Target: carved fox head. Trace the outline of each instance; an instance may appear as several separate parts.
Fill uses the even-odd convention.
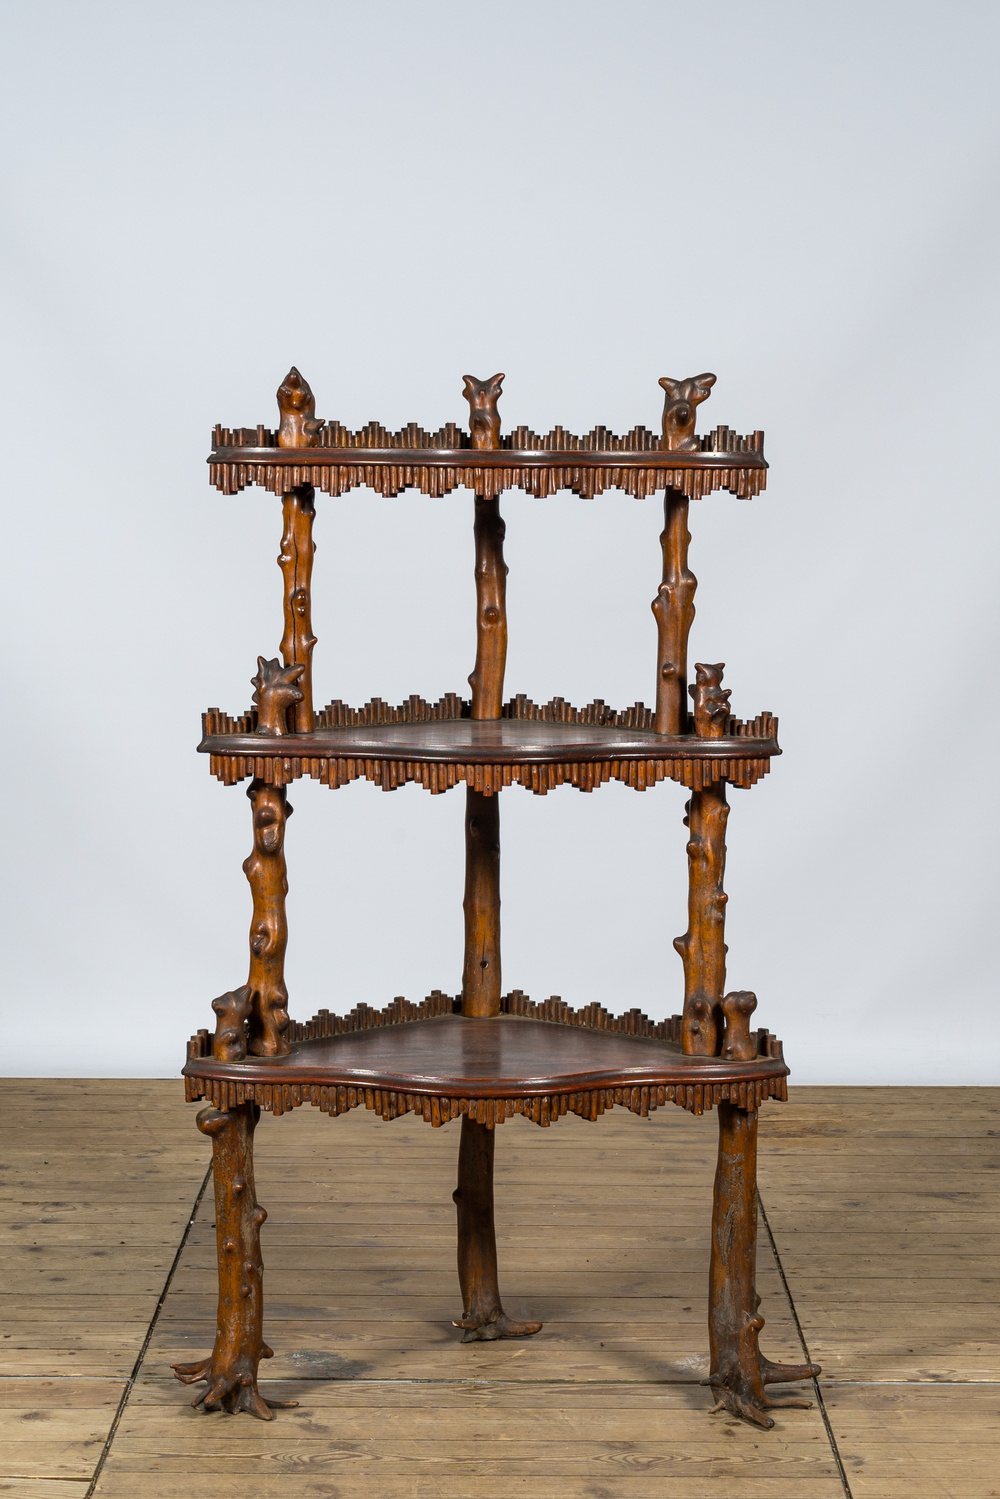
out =
[[[315,419],[315,400],[309,384],[293,366],[276,392],[280,416],[280,426],[277,444],[282,447],[316,446],[317,434],[323,423]]]
[[[695,434],[696,407],[709,396],[716,379],[715,374],[705,373],[685,380],[676,380],[670,377],[662,377],[658,383],[666,392],[662,423],[662,446],[666,451],[681,452],[697,451],[699,446]]]
[[[468,375],[464,376],[464,397],[470,402],[470,429],[473,449],[494,449],[499,447],[501,422],[497,409],[497,402],[501,393],[502,383],[505,377],[503,373],[498,373],[485,382]]]

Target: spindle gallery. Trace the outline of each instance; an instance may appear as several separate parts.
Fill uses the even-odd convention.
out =
[[[413,1112],[436,1128],[460,1119],[456,1191],[461,1342],[537,1335],[542,1324],[507,1316],[499,1290],[493,1188],[496,1128],[514,1114],[548,1128],[568,1112],[593,1122],[615,1106],[643,1116],[668,1104],[720,1119],[709,1281],[710,1378],[718,1409],[771,1428],[770,1408],[809,1402],[772,1398],[768,1386],[813,1378],[818,1366],[773,1364],[758,1349],[756,1150],[758,1111],[766,1099],[785,1100],[787,1071],[780,1042],[765,1029],[750,1030],[757,998],[746,990],[725,994],[726,784],[752,788],[780,752],[771,713],[741,721],[731,713],[722,664],[696,663],[690,686],[687,655],[697,581],[688,566],[689,503],[722,488],[748,499],[764,488],[763,433],[740,437],[723,426],[698,437],[696,408],[710,396],[715,375],[660,379],[665,396],[660,434],[639,426],[621,438],[600,427],[580,438],[558,427],[542,438],[523,426],[503,437],[498,405],[504,375],[465,379],[469,434],[451,422],[432,435],[412,424],[393,434],[374,423],[358,433],[317,418],[311,387],[294,367],[278,387],[279,428],[215,428],[209,479],[226,496],[255,483],[281,497],[284,625],[279,658],[257,657],[252,708],[236,719],[209,708],[200,749],[225,785],[249,779],[253,848],[243,867],[254,897],[247,982],[213,1001],[217,1027],[192,1038],[184,1071],[188,1101],[205,1100],[197,1125],[213,1142],[219,1284],[217,1339],[208,1358],[174,1368],[179,1380],[206,1384],[195,1405],[272,1418],[258,1387],[258,1364],[266,1357],[260,1229],[266,1213],[254,1200],[253,1135],[261,1108],[279,1115],[308,1102],[333,1117],[361,1107],[388,1121]],[[589,793],[613,779],[641,791],[670,779],[688,788],[689,929],[674,942],[683,970],[683,1013],[655,1023],[634,1008],[616,1016],[596,1003],[575,1011],[556,997],[536,1004],[518,989],[503,993],[500,937],[500,792],[516,783],[540,796],[564,785]],[[324,1009],[306,1023],[290,1020],[284,979],[287,785],[306,775],[336,788],[363,777],[388,791],[414,781],[436,795],[465,783],[465,943],[462,992],[334,1014]],[[362,487],[389,496],[411,487],[436,497],[461,487],[472,493],[477,645],[469,701],[450,693],[438,701],[313,708],[311,601],[316,491],[337,495]],[[501,495],[513,486],[539,497],[564,489],[589,497],[612,487],[638,497],[663,491],[662,578],[652,602],[657,637],[654,705],[615,710],[599,699],[579,709],[558,698],[540,707],[521,694],[503,701],[508,631]]]

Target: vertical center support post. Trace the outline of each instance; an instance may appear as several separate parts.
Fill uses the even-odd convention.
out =
[[[454,1324],[464,1330],[463,1343],[531,1335],[541,1329],[541,1322],[516,1322],[505,1314],[499,1292],[494,1210],[494,1131],[466,1116],[462,1117],[457,1189],[453,1195],[457,1210],[459,1280],[463,1299],[463,1317]],[[461,1014],[474,1021],[499,1016],[501,995],[499,795],[466,790],[466,872],[464,902],[465,933]],[[507,568],[503,558],[504,526],[496,494],[476,493],[474,526],[477,617],[476,663],[469,680],[472,691],[471,717],[478,722],[501,719],[507,643],[506,594]],[[500,420],[496,409],[503,375],[497,375],[487,382],[465,376],[465,394],[470,403],[472,445],[479,450],[500,447]]]
[[[483,1017],[499,1015],[501,993],[499,796],[488,796],[469,787],[466,793],[466,875],[464,900],[465,932],[462,1005],[464,1015]],[[500,514],[498,497],[475,496],[475,572],[477,603],[477,649],[475,669],[469,679],[472,690],[472,720],[495,720],[501,717],[507,638],[506,602],[505,597],[507,568],[503,558],[505,526]]]

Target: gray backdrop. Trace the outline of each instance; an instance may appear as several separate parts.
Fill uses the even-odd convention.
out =
[[[692,508],[692,566],[701,579],[691,658],[724,662],[738,713],[778,712],[785,755],[755,792],[731,794],[729,986],[757,990],[760,1021],[783,1037],[798,1082],[984,1083],[998,1076],[993,944],[996,782],[997,47],[1000,13],[994,4],[460,4],[46,3],[6,8],[2,71],[4,350],[4,1065],[11,1074],[173,1074],[214,995],[245,980],[249,893],[239,865],[251,846],[245,788],[223,790],[194,751],[203,707],[246,708],[256,653],[276,654],[281,631],[280,505],[259,489],[226,500],[206,486],[209,428],[273,421],[275,387],[293,361],[314,385],[319,414],[348,424],[465,421],[460,376],[505,370],[504,426],[657,425],[660,375],[717,372],[700,427],[765,428],[770,485],[752,505],[718,494]],[[541,800],[516,787],[503,795],[504,987],[664,1015],[680,1008],[681,967],[670,940],[686,928],[683,790],[671,784],[641,795],[613,784],[588,798],[566,789]],[[463,792],[292,789],[288,981],[295,1016],[460,985]],[[471,496],[317,499],[317,701],[462,691],[474,656]],[[624,705],[653,695],[661,501],[512,495],[507,498],[511,692]]]

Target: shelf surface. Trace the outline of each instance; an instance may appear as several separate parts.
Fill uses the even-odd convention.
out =
[[[677,1043],[506,1015],[483,1020],[448,1015],[294,1043],[292,1053],[282,1058],[254,1058],[228,1063],[209,1057],[192,1059],[183,1070],[186,1076],[242,1083],[341,1085],[476,1099],[545,1095],[575,1089],[740,1082],[788,1076],[788,1066],[777,1057],[758,1057],[747,1063],[728,1062],[718,1057],[683,1056]]]
[[[770,758],[782,754],[776,740],[748,735],[715,739],[662,735],[646,730],[595,725],[511,719],[481,721],[454,719],[324,728],[307,735],[210,734],[201,741],[198,751],[215,755],[387,760],[426,763],[496,764],[503,765],[577,763],[629,760],[721,760]]]

